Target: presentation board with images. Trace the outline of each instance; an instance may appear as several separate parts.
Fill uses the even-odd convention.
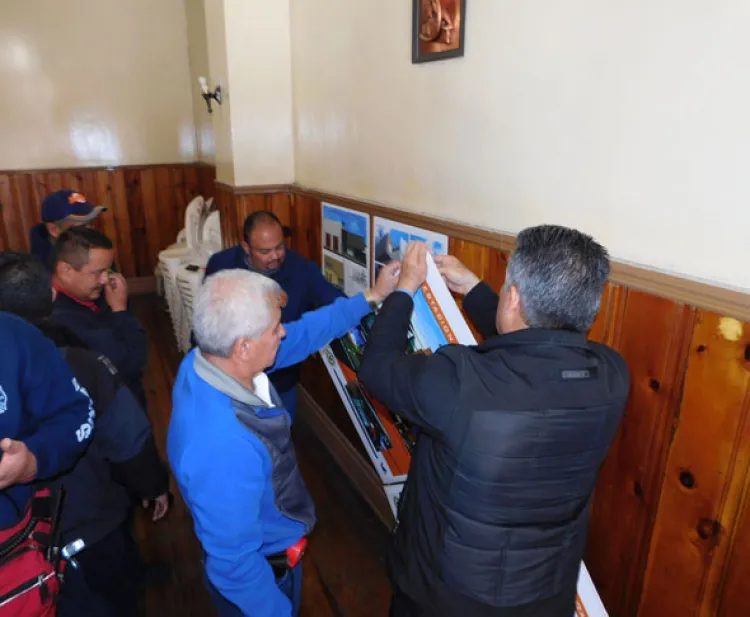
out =
[[[370,285],[370,216],[363,213],[322,202],[322,268],[325,278],[349,297],[366,290]]]
[[[372,397],[357,379],[359,364],[376,315],[372,312],[362,320],[359,325],[321,351],[321,356],[348,413],[382,482],[386,485],[401,482],[405,479],[411,460],[411,453],[416,442],[416,433],[408,423]],[[474,337],[449,290],[439,273],[432,257],[428,254],[428,278],[415,296],[415,303],[408,335],[408,353],[432,354],[444,345],[453,343],[476,344]]]

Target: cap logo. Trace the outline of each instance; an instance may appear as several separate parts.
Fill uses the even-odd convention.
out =
[[[84,195],[76,192],[77,193],[72,193],[68,198],[68,200],[69,204],[80,203],[86,203],[86,199]]]

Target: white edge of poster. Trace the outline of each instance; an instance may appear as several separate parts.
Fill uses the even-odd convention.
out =
[[[577,607],[573,617],[608,617],[608,614],[595,587],[587,569],[583,561],[580,564],[577,587],[578,599],[583,605],[584,610],[580,611]]]
[[[382,482],[386,485],[402,482],[406,480],[406,474],[394,475],[390,470],[384,456],[373,448],[367,435],[354,409],[352,409],[349,397],[345,389],[346,380],[330,345],[321,349],[319,353],[350,418],[371,461]]]
[[[451,293],[439,272],[431,254],[427,253],[427,257],[428,271],[426,283],[435,296],[440,307],[459,343],[465,345],[476,345],[476,340]]]
[[[393,484],[384,486],[384,490],[393,514],[395,520],[397,518],[397,510],[398,500],[402,492],[404,487],[404,482],[399,484]]]

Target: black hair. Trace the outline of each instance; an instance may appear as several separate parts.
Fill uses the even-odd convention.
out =
[[[113,249],[113,244],[107,236],[96,230],[85,226],[78,226],[70,229],[61,234],[53,246],[51,263],[54,270],[61,261],[70,264],[74,269],[79,270],[88,263],[90,249],[102,249],[109,250]]]
[[[243,237],[248,244],[250,236],[255,227],[263,223],[270,224],[276,224],[281,228],[284,238],[287,238],[291,236],[291,231],[288,227],[283,225],[275,214],[269,211],[262,210],[256,211],[247,216],[243,225]]]
[[[0,310],[12,313],[33,323],[48,319],[51,315],[53,306],[51,282],[46,268],[42,261],[36,257],[25,253],[7,251],[0,253]]]

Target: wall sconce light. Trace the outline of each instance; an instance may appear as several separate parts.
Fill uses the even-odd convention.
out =
[[[198,78],[201,88],[202,96],[206,102],[209,113],[212,113],[211,99],[214,99],[218,104],[222,104],[222,97],[221,86],[217,85],[214,92],[210,92],[208,86],[207,81],[205,77],[200,77]]]

